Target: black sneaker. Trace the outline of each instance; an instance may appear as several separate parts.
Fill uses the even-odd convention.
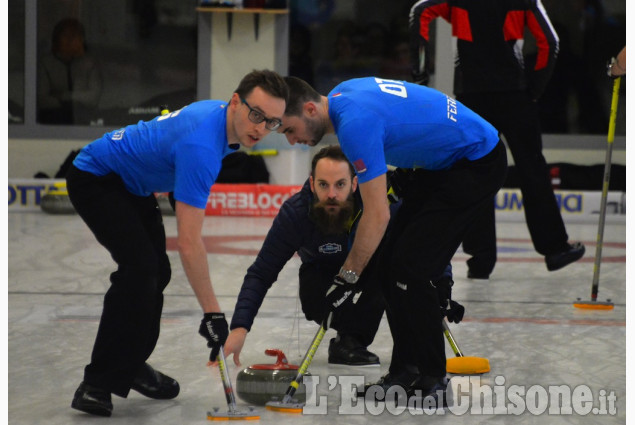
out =
[[[585,252],[585,247],[581,242],[577,242],[573,244],[569,244],[567,249],[559,253],[548,255],[545,258],[546,266],[549,271],[554,271],[562,268],[582,258]]]
[[[91,414],[106,417],[110,417],[112,413],[113,407],[111,399],[111,392],[97,388],[82,382],[79,386],[74,395],[71,405],[72,408]]]
[[[354,337],[338,334],[336,338],[331,338],[328,353],[328,363],[352,366],[358,366],[379,365],[379,359],[377,355],[367,350],[367,348],[359,343]]]
[[[417,408],[417,407],[434,410],[441,408],[447,408],[449,404],[447,388],[449,380],[445,377],[440,378],[425,376],[420,376],[406,391],[406,395],[408,406]],[[406,400],[399,400],[400,403]]]
[[[138,375],[133,382],[131,388],[136,391],[147,397],[155,399],[174,399],[179,393],[180,387],[177,381],[170,377],[152,368],[149,364],[145,363]]]
[[[357,387],[357,397],[364,397],[374,386],[378,392],[381,387],[384,395],[392,386],[399,386],[406,390],[412,386],[417,380],[420,374],[407,371],[403,371],[398,373],[393,373],[389,372],[380,378],[377,382],[365,384],[364,387]]]

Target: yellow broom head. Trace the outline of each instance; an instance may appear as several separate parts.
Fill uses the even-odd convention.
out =
[[[297,413],[301,414],[303,411],[304,403],[294,403],[296,402],[286,403],[273,401],[266,404],[266,409],[268,410],[280,412],[285,413]]]
[[[489,360],[485,358],[466,356],[448,358],[446,364],[446,369],[448,373],[463,375],[480,374],[490,372],[490,367]]]

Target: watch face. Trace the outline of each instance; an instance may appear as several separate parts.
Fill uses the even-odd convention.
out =
[[[339,275],[348,283],[355,284],[359,278],[357,274],[354,272],[350,270],[340,270],[340,271]]]

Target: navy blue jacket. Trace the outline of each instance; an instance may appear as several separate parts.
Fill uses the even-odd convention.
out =
[[[323,235],[309,217],[310,208],[313,201],[313,197],[308,179],[301,191],[295,194],[284,202],[273,222],[254,263],[248,268],[233,314],[230,329],[241,327],[250,330],[254,319],[261,305],[268,290],[277,279],[280,272],[292,256],[297,252],[302,262],[318,262],[321,266],[334,268],[334,275],[344,262],[348,254],[349,248],[349,234],[333,235]],[[356,191],[356,205],[361,206],[361,201]]]
[[[312,262],[319,263],[321,268],[331,268],[334,276],[347,257],[354,235],[356,224],[352,226],[351,234],[323,235],[309,217],[310,209],[313,202],[313,197],[308,179],[302,189],[284,202],[273,222],[254,263],[247,270],[233,313],[230,329],[242,327],[249,331],[268,290],[277,279],[280,272],[292,256],[297,252],[303,264]],[[354,194],[356,207],[354,215],[357,219],[362,209],[361,196],[357,190]],[[391,218],[396,215],[400,202],[391,204]],[[445,276],[452,277],[452,268],[449,264],[444,273]]]

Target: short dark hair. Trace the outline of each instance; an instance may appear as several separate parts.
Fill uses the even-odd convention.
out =
[[[321,102],[321,95],[307,83],[303,80],[296,77],[289,76],[284,78],[289,90],[289,99],[286,105],[285,115],[290,116],[301,116],[302,114],[304,103],[311,101],[319,103]]]
[[[252,92],[254,88],[259,87],[271,96],[283,99],[288,103],[289,95],[289,91],[286,83],[282,76],[275,72],[270,70],[254,70],[243,77],[235,91],[241,98],[244,98]]]
[[[330,145],[322,148],[319,152],[315,154],[312,160],[311,171],[311,176],[315,179],[315,171],[317,163],[320,159],[327,158],[332,159],[338,161],[346,162],[348,164],[351,175],[351,179],[355,176],[355,172],[352,165],[341,149],[340,145]]]

